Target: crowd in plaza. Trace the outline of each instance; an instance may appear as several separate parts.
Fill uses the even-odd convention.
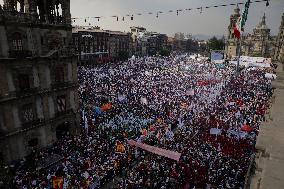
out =
[[[265,78],[265,71],[258,69],[244,69],[239,74],[235,74],[235,67],[227,64],[218,65],[204,60],[191,59],[188,55],[172,55],[168,57],[154,57],[132,58],[127,61],[116,64],[110,64],[80,67],[78,71],[81,121],[82,133],[77,136],[65,136],[50,148],[33,152],[34,163],[54,154],[58,154],[63,157],[62,161],[48,168],[35,171],[25,167],[26,160],[13,169],[14,177],[10,184],[10,188],[52,188],[54,178],[63,178],[63,188],[100,188],[111,181],[112,188],[144,189],[149,188],[165,189],[178,188],[243,188],[246,175],[255,152],[254,147],[260,124],[265,118],[265,114],[269,108],[272,94],[271,80]],[[129,139],[153,146],[181,153],[179,161],[174,160],[137,148],[129,143]]]

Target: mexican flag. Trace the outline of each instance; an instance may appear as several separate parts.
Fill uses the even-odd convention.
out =
[[[242,30],[241,27],[240,22],[241,24],[241,19],[243,18],[239,17],[236,24],[235,23],[234,30],[234,36],[239,39],[240,39]]]
[[[244,27],[247,20],[248,12],[250,6],[251,0],[247,0],[245,4],[242,16],[239,17],[234,27],[234,36],[239,39],[241,37],[241,33],[242,33]]]

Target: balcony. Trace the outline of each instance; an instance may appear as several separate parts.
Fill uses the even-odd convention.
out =
[[[1,11],[0,12],[0,21],[2,21],[4,20],[8,22],[23,23],[28,23],[37,24],[42,23],[40,24],[56,25],[63,26],[61,25],[70,26],[71,24],[71,19],[65,20],[64,17],[60,16],[57,17],[52,15],[48,15],[48,17],[44,17],[40,18],[40,16],[36,13],[26,13],[14,10],[10,10],[4,9]]]
[[[40,125],[44,124],[44,120],[42,119],[38,119],[34,120],[30,122],[22,123],[22,130],[31,129]]]
[[[24,59],[28,57],[32,57],[32,52],[27,50],[23,50],[19,51],[15,50],[10,50],[9,53],[9,58]]]
[[[5,101],[8,100],[12,99],[16,97],[16,92],[7,92],[9,93],[1,94],[0,92],[0,103]]]
[[[51,84],[52,89],[57,90],[59,90],[71,87],[71,86],[75,84],[73,83],[68,82],[64,81],[66,82],[55,82]]]
[[[16,91],[16,97],[20,98],[23,97],[35,95],[39,92],[39,88],[27,88],[25,89],[24,89]]]
[[[59,118],[60,117],[65,117],[72,114],[73,113],[74,113],[72,109],[68,109],[70,110],[67,110],[63,112],[56,112],[55,115],[55,119]]]

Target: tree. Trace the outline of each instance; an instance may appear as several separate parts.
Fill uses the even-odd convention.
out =
[[[192,39],[188,39],[186,42],[186,50],[187,52],[196,53],[199,51],[199,46],[198,42]]]
[[[169,49],[164,48],[160,50],[159,54],[162,56],[169,56],[171,52]]]
[[[123,61],[128,59],[129,57],[128,52],[126,51],[120,51],[118,57],[119,55],[119,59]]]
[[[210,50],[224,50],[225,44],[223,40],[222,39],[218,39],[214,36],[213,38],[209,39],[208,44]]]

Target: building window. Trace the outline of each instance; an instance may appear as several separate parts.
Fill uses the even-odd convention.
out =
[[[66,111],[66,96],[64,95],[60,96],[58,96],[56,100],[57,108],[57,112],[61,113]]]
[[[78,46],[79,48],[78,43],[78,37],[75,37],[74,41],[76,50],[78,50]]]
[[[60,83],[64,82],[64,67],[62,66],[58,66],[54,68],[56,69],[54,71],[55,77],[55,82]]]
[[[14,35],[13,33],[12,40],[13,50],[17,51],[21,51],[23,50],[22,39],[21,34],[19,33],[15,33]]]
[[[32,104],[27,104],[23,106],[22,109],[22,114],[23,122],[25,123],[32,122],[34,119],[34,114]]]
[[[41,38],[41,45],[44,45],[44,39],[42,35]]]
[[[19,89],[22,90],[30,89],[31,88],[30,84],[29,75],[27,74],[19,74],[18,77]]]

